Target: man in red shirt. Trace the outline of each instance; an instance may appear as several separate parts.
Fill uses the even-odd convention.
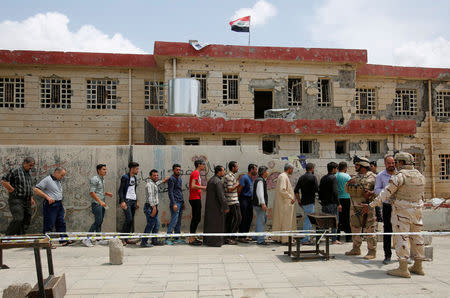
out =
[[[190,225],[190,233],[196,233],[197,227],[201,220],[201,191],[207,188],[206,186],[202,186],[200,174],[205,168],[205,162],[201,160],[197,160],[193,163],[196,169],[191,173],[189,181],[189,202],[192,208],[192,217]],[[189,237],[189,244],[194,245],[202,245],[202,242],[194,237]]]

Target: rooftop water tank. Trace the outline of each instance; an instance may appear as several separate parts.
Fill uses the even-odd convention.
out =
[[[200,107],[200,84],[198,80],[190,78],[176,78],[169,81],[169,102],[168,111],[170,115],[194,115],[199,116],[200,112],[199,105]]]

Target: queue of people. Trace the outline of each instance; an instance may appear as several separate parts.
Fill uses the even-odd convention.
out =
[[[365,158],[354,158],[356,176],[347,175],[347,162],[327,163],[327,173],[317,182],[314,163],[306,164],[306,173],[300,177],[294,189],[289,181],[295,167],[288,162],[284,167],[284,172],[278,176],[272,211],[272,231],[286,231],[297,230],[295,207],[296,200],[306,215],[314,213],[317,195],[323,213],[334,215],[339,219],[338,229],[332,232],[352,232],[353,248],[344,254],[351,256],[361,255],[362,237],[354,234],[364,232],[373,233],[377,222],[376,207],[382,205],[380,209],[385,232],[420,232],[422,225],[422,209],[424,197],[425,177],[413,167],[414,159],[410,153],[399,152],[395,156],[387,155],[384,159],[385,169],[376,176],[376,165]],[[215,166],[214,175],[206,183],[202,182],[201,172],[205,170],[205,162],[197,159],[194,163],[195,169],[189,177],[189,201],[192,211],[190,233],[196,233],[202,214],[201,193],[206,190],[203,234],[249,232],[255,210],[256,216],[256,232],[264,232],[269,204],[266,178],[269,174],[267,167],[249,164],[247,173],[238,179],[239,164],[235,161],[228,162],[228,174],[223,166]],[[67,173],[63,167],[56,167],[53,172],[34,186],[30,174],[35,162],[33,158],[27,157],[19,168],[13,169],[1,179],[1,184],[9,193],[9,205],[13,218],[6,231],[7,236],[25,234],[31,220],[31,206],[35,205],[34,194],[43,198],[43,233],[55,231],[64,235],[66,231],[65,212],[63,205],[63,191],[61,181]],[[159,233],[159,184],[168,183],[168,194],[171,217],[166,234],[179,233],[185,204],[182,190],[181,165],[173,164],[172,175],[161,180],[156,169],[150,171],[145,188],[145,203],[143,209],[147,222],[143,233]],[[395,276],[410,277],[410,273],[424,275],[422,264],[424,257],[423,239],[422,235],[402,236],[395,235],[395,247],[400,267],[387,273]],[[128,166],[129,171],[121,177],[118,198],[125,218],[121,233],[134,233],[134,219],[136,210],[140,207],[137,192],[139,164],[131,161]],[[89,229],[90,233],[100,232],[107,206],[105,199],[114,195],[105,191],[104,178],[107,173],[106,164],[98,164],[96,168],[97,174],[90,179],[89,194],[92,199],[91,210],[94,216],[94,222]],[[264,236],[254,237],[222,237],[215,235],[201,238],[189,237],[189,245],[204,245],[218,247],[224,244],[235,245],[239,242],[246,243],[254,239],[258,245],[267,245]],[[164,243],[155,238],[141,240],[141,248],[167,244],[185,243],[183,239],[168,237]],[[375,235],[366,235],[368,251],[364,259],[372,259],[376,257],[377,241]],[[391,235],[384,235],[384,264],[389,264],[391,257]],[[411,251],[415,262],[413,266],[408,268],[407,263],[410,256],[408,238],[412,238]],[[303,230],[312,230],[308,216],[304,216]],[[286,244],[288,240],[287,236],[272,237],[275,242]],[[302,244],[313,244],[307,236],[303,238]],[[333,244],[340,244],[340,237],[333,237]],[[83,240],[85,246],[94,246],[90,240]],[[61,241],[61,245],[68,245],[72,241]],[[123,245],[131,242],[123,239]]]

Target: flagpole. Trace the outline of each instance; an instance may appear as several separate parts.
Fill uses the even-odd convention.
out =
[[[251,19],[249,16],[249,29],[248,42],[248,46],[250,46],[250,38],[251,24]]]

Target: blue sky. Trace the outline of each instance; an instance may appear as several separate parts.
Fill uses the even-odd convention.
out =
[[[272,0],[236,1],[136,1],[132,0],[126,1],[30,1],[17,0],[4,2],[0,11],[0,49],[21,49],[110,52],[152,53],[154,40],[173,41],[186,41],[193,39],[210,43],[246,45],[248,36],[244,33],[231,32],[228,23],[234,17],[250,11],[254,20],[258,20],[251,28],[251,45],[338,48],[363,48],[369,50],[369,63],[442,67],[450,67],[450,20],[448,16],[450,2],[441,0],[425,2],[413,0],[380,1],[356,0],[276,1]]]

